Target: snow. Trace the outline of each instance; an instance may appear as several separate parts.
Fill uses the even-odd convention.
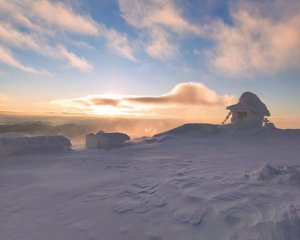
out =
[[[129,136],[123,133],[113,132],[115,133],[106,133],[102,131],[98,131],[95,135],[91,133],[86,136],[86,148],[89,149],[109,149],[123,147],[125,142],[126,141],[131,140]]]
[[[64,151],[70,150],[71,144],[70,140],[62,136],[48,136],[26,137],[20,136],[13,134],[7,134],[0,137],[0,156],[3,155],[20,154],[24,153],[41,152]]]
[[[272,181],[274,180],[279,183],[291,184],[295,184],[300,185],[300,164],[299,166],[295,165],[289,166],[290,165],[277,166],[273,166],[269,163],[268,162],[263,165],[257,170],[251,172],[251,173],[245,175],[251,178],[257,180],[268,181]]]
[[[250,134],[234,133],[225,129],[215,132],[198,125],[189,125],[173,131],[158,136],[132,141],[132,145],[107,151],[92,149],[77,151],[27,154],[0,157],[0,240],[18,239],[29,240],[51,239],[62,240],[100,239],[109,240],[155,239],[174,240],[190,239],[231,240],[242,239],[261,240],[299,240],[300,232],[300,207],[299,174],[300,136],[298,131],[264,130]],[[185,133],[194,130],[200,135]],[[201,134],[203,130],[210,134]]]
[[[250,109],[252,112],[257,113],[264,116],[270,116],[270,113],[265,104],[260,100],[258,96],[250,92],[244,92],[241,96],[238,103],[227,107],[227,109],[231,110],[232,111],[238,111],[248,109]]]
[[[100,142],[101,141],[97,138],[96,137],[93,133],[89,133],[91,134],[87,134],[86,137],[86,143],[85,145],[87,149],[95,149],[99,148]]]

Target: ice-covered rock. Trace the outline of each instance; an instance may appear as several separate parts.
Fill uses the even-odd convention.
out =
[[[106,133],[102,131],[100,131],[95,134],[88,134],[86,137],[86,148],[89,149],[108,149],[122,147],[124,146],[124,142],[130,140],[129,136],[123,133],[113,132],[115,133]]]
[[[34,137],[0,137],[0,155],[6,155],[26,153],[45,152],[60,152],[70,150],[71,146],[71,143],[69,139],[63,136],[38,136]]]

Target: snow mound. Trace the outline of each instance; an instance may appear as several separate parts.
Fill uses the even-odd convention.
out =
[[[0,137],[0,155],[9,155],[26,153],[45,152],[61,152],[65,151],[70,150],[71,144],[70,140],[63,136],[39,136],[35,137]]]
[[[192,137],[195,136],[202,136],[214,134],[219,132],[220,128],[219,129],[218,125],[210,124],[203,124],[195,123],[191,123],[189,124],[185,124],[183,125],[168,131],[154,135],[154,137],[159,137],[167,135],[186,136]]]
[[[300,235],[300,205],[298,204],[290,204],[283,213],[280,218],[274,226],[272,239],[281,239],[298,240]]]
[[[299,240],[300,232],[300,205],[293,203],[288,205],[274,216],[273,218],[266,221],[259,222],[253,226],[252,232],[260,232],[260,236],[263,236],[263,238],[254,238],[257,239],[288,240]]]
[[[246,176],[250,178],[255,180],[266,181],[274,181],[280,183],[296,185],[300,184],[300,166],[293,165],[291,166],[287,165],[283,165],[273,166],[269,163],[267,162],[256,170],[253,171],[249,173],[246,173]]]

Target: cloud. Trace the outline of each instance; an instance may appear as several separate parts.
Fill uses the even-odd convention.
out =
[[[40,0],[38,1],[29,1],[31,6],[32,6],[32,11],[35,16],[49,24],[53,26],[59,27],[66,30],[81,34],[96,35],[98,34],[98,30],[97,23],[92,20],[89,16],[83,16],[78,14],[73,11],[73,9],[64,4],[59,2],[54,3],[46,0]],[[28,1],[23,1],[23,3],[27,5]]]
[[[150,56],[157,59],[169,59],[180,53],[180,47],[186,37],[191,36],[211,42],[213,46],[204,48],[200,45],[200,54],[195,54],[202,58],[206,56],[205,60],[220,72],[233,77],[252,75],[254,73],[265,73],[272,74],[291,69],[299,69],[300,65],[300,18],[298,1],[293,0],[259,1],[250,2],[244,0],[228,4],[229,12],[231,19],[227,19],[223,20],[214,16],[206,16],[211,21],[205,22],[205,16],[199,16],[200,21],[197,26],[186,19],[182,12],[183,7],[173,0],[119,0],[119,5],[122,16],[130,25],[140,32],[140,37],[144,51]],[[207,3],[203,2],[202,5],[204,8]]]
[[[23,33],[19,31],[8,23],[4,23],[0,24],[0,41],[3,43],[7,45],[33,49],[38,51],[42,50],[40,45],[37,42],[31,35]]]
[[[134,49],[130,44],[126,35],[124,34],[122,34],[117,31],[113,29],[108,29],[104,27],[102,27],[102,34],[106,39],[106,44],[108,47],[119,55],[129,60],[134,61],[136,60],[134,56]]]
[[[203,106],[222,106],[230,104],[235,101],[235,97],[227,95],[221,96],[201,83],[190,82],[188,83],[181,83],[175,86],[169,93],[159,96],[122,96],[112,97],[105,95],[93,95],[85,97],[72,99],[62,99],[54,101],[54,104],[67,107],[71,107],[88,110],[95,110],[95,108],[104,106],[116,108],[127,113],[142,113],[155,108],[181,107],[186,106],[194,106],[198,107]]]
[[[151,36],[152,40],[151,41],[145,48],[145,50],[149,56],[150,56],[157,59],[168,59],[175,55],[178,51],[178,47],[173,41],[172,43],[171,37],[166,31],[160,28],[156,27],[157,28],[151,29]]]
[[[181,14],[178,6],[176,6],[172,0],[123,0],[119,0],[119,5],[123,18],[131,25],[135,28],[146,32],[149,37],[149,42],[144,47],[146,52],[153,58],[164,59],[172,57],[177,51],[178,47],[178,43],[175,41],[174,36],[178,35],[182,36],[187,34],[202,35],[202,30],[185,20]]]
[[[114,29],[109,29],[102,24],[95,22],[91,17],[78,14],[69,6],[65,5],[61,3],[55,3],[44,0],[40,1],[35,1],[34,4],[35,15],[39,18],[44,21],[51,26],[56,26],[66,31],[70,31],[78,34],[82,34],[93,35],[96,37],[102,36],[106,41],[108,48],[112,50],[119,55],[132,61],[135,61],[134,54],[134,49],[130,44],[125,34],[122,34]]]
[[[134,49],[131,45],[126,35],[119,32],[114,29],[110,29],[92,19],[89,15],[77,12],[69,3],[45,0],[14,0],[12,1],[0,1],[0,41],[7,49],[12,48],[20,48],[33,51],[41,55],[58,59],[67,59],[68,65],[83,71],[89,71],[93,66],[85,58],[70,51],[65,45],[65,38],[72,40],[76,39],[75,35],[82,35],[81,44],[84,45],[84,36],[104,39],[108,48],[122,57],[135,62]],[[23,70],[30,71],[28,68],[22,68]],[[19,66],[24,65],[19,62]]]
[[[16,59],[14,57],[8,50],[1,46],[0,47],[0,62],[9,65],[13,67],[29,73],[47,75],[50,73],[45,70],[38,70],[34,68],[24,65],[21,63]]]
[[[176,6],[172,0],[123,0],[119,0],[119,4],[121,12],[123,17],[128,23],[137,28],[155,28],[156,26],[160,26],[165,27],[169,29],[174,32],[192,32],[196,34],[201,33],[200,29],[190,23],[183,18],[180,11],[178,6]]]
[[[12,26],[8,24],[2,24],[0,27],[0,32],[1,42],[7,45],[28,50],[30,49],[36,52],[41,55],[55,58],[59,58],[66,59],[69,63],[70,66],[77,68],[83,71],[91,70],[92,65],[83,58],[81,58],[69,51],[64,47],[60,46],[56,47],[53,47],[44,42],[43,39],[35,38],[35,37],[17,30],[17,29]]]
[[[161,96],[147,97],[130,97],[124,98],[120,101],[137,104],[148,105],[167,105],[171,104],[180,105],[197,105],[201,106],[218,105],[225,105],[234,100],[234,97],[226,95],[224,96],[220,96],[214,91],[205,86],[204,84],[200,83],[188,82],[190,83],[181,83],[175,86],[172,91],[166,94]]]
[[[88,16],[81,15],[77,13],[69,6],[61,2],[53,2],[46,0],[13,0],[13,1],[0,2],[0,11],[6,18],[10,18],[12,20],[11,22],[17,23],[32,30],[43,30],[42,26],[47,26],[51,29],[61,30],[73,32],[82,35],[98,35],[98,28],[97,23]]]
[[[88,71],[92,69],[94,67],[83,58],[81,58],[77,56],[73,53],[68,51],[63,47],[60,47],[60,52],[61,56],[63,56],[68,59],[69,64],[73,67],[77,68],[83,71]]]
[[[282,13],[281,17],[274,18],[271,14],[275,7],[273,6],[265,11],[258,11],[256,6],[249,5],[242,5],[233,12],[232,15],[233,24],[229,25],[219,21],[213,23],[212,27],[213,31],[210,36],[216,44],[214,49],[208,53],[214,67],[220,71],[231,76],[241,76],[259,72],[271,73],[271,74],[290,69],[299,69],[300,65],[300,14],[291,14],[285,15]]]

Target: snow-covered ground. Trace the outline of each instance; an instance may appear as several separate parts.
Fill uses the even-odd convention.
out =
[[[162,239],[213,240],[239,239],[244,240],[300,240],[300,137],[279,133],[271,136],[260,134],[256,136],[212,135],[208,134],[202,137],[192,136],[163,136],[126,147],[108,151],[102,150],[86,150],[47,154],[41,153],[0,157],[0,240],[85,240],[89,239],[106,240],[139,240],[143,239],[156,240]]]

